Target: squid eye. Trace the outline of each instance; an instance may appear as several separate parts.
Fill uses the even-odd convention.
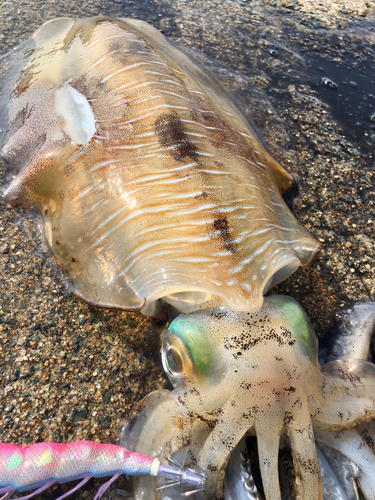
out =
[[[308,318],[302,308],[298,303],[293,301],[289,303],[286,309],[286,313],[287,317],[291,324],[295,337],[297,337],[299,341],[311,347],[312,348],[315,344],[315,334],[309,319]]]
[[[215,363],[214,348],[208,339],[204,329],[204,324],[200,316],[192,314],[188,316],[182,314],[172,322],[164,335],[162,349],[162,361],[164,369],[173,385],[181,385],[186,379],[198,381],[202,383],[211,377],[213,373],[216,369],[217,359]]]
[[[164,336],[162,350],[162,363],[168,377],[174,386],[182,382],[184,378],[194,376],[195,372],[192,357],[188,347],[180,337],[176,335],[168,329]]]
[[[298,346],[303,349],[306,354],[311,355],[317,350],[317,342],[315,334],[309,319],[299,303],[290,297],[282,296],[271,296],[272,301],[279,304],[286,325],[291,332],[293,336],[297,341]]]
[[[165,357],[166,367],[168,371],[171,375],[175,377],[180,375],[183,370],[183,361],[180,354],[176,349],[171,346],[169,346],[166,351]]]

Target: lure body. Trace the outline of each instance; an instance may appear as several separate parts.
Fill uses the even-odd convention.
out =
[[[5,493],[7,499],[15,491],[21,492],[31,490],[36,490],[25,498],[29,498],[43,491],[55,483],[64,483],[79,479],[83,480],[77,487],[60,497],[60,499],[69,496],[92,477],[104,477],[113,476],[111,480],[103,485],[99,490],[95,498],[99,498],[102,493],[108,488],[112,481],[120,475],[160,476],[169,478],[201,488],[204,484],[204,476],[197,474],[192,471],[184,471],[174,467],[161,464],[159,460],[139,453],[132,452],[120,446],[111,444],[104,444],[88,441],[79,441],[64,444],[49,442],[39,443],[28,446],[19,446],[10,444],[0,443],[0,493]]]

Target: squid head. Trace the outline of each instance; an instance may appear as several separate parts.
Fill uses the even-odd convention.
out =
[[[255,435],[257,439],[260,470],[267,500],[281,499],[278,478],[278,458],[280,438],[285,435],[289,437],[297,481],[297,492],[303,500],[317,500],[322,498],[320,471],[315,446],[314,427],[325,431],[337,431],[350,428],[374,415],[375,373],[373,365],[366,361],[331,361],[321,370],[317,357],[317,340],[307,316],[295,300],[284,295],[265,298],[263,307],[259,313],[236,312],[222,308],[178,317],[170,324],[163,339],[162,356],[164,368],[175,389],[171,391],[156,391],[144,399],[136,416],[126,430],[123,444],[142,453],[171,455],[198,465],[208,472],[206,490],[198,494],[205,499],[218,499],[223,497],[223,482],[226,466],[233,450],[244,435]],[[135,498],[143,498],[139,491],[146,492],[146,498],[165,498],[162,492],[152,493],[148,482],[135,484]]]

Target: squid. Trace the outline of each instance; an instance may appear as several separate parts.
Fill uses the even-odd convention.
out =
[[[359,328],[350,336],[345,349],[341,348],[341,357],[328,362],[321,368],[318,362],[317,340],[310,323],[301,306],[292,297],[272,295],[264,299],[262,310],[257,313],[239,313],[224,308],[187,315],[182,314],[172,321],[163,338],[162,359],[165,371],[174,387],[174,391],[157,391],[150,394],[141,402],[137,417],[126,428],[122,443],[147,453],[157,450],[179,455],[183,449],[185,457],[206,470],[208,475],[207,484],[202,498],[213,500],[222,497],[225,470],[235,448],[245,435],[256,435],[261,474],[266,500],[281,500],[278,476],[278,462],[280,438],[286,435],[290,442],[296,479],[296,495],[305,500],[315,500],[322,497],[321,476],[315,441],[319,441],[344,453],[361,466],[360,482],[367,499],[373,499],[375,494],[374,483],[371,475],[375,462],[371,445],[375,436],[372,421],[375,409],[375,366],[367,360],[371,333],[375,323],[375,303],[362,306],[360,313],[366,316],[361,322],[363,339]],[[144,492],[147,498],[154,498],[150,486],[141,481],[136,490]]]
[[[340,433],[372,433],[370,421],[375,415],[374,366],[359,356],[331,360],[321,370],[317,360],[317,341],[303,309],[290,297],[264,296],[273,286],[292,274],[300,266],[310,266],[322,247],[294,217],[281,196],[295,185],[289,173],[271,156],[258,132],[224,87],[200,65],[193,53],[171,42],[149,24],[133,19],[111,19],[104,16],[86,19],[59,18],[43,25],[34,35],[2,58],[0,113],[0,153],[11,164],[12,178],[2,193],[4,203],[38,209],[42,215],[45,238],[58,264],[67,272],[73,292],[92,305],[135,311],[162,320],[173,319],[164,336],[161,360],[175,390],[151,393],[141,404],[138,415],[126,429],[123,446],[156,459],[162,455],[206,471],[208,480],[198,473],[198,495],[208,500],[222,499],[225,471],[237,445],[249,433],[257,436],[260,467],[267,500],[280,500],[277,467],[280,435],[289,439],[294,461],[297,492],[303,500],[322,499],[321,474],[314,439],[332,444]],[[154,485],[141,481],[134,486],[135,498],[168,498]],[[181,494],[171,486],[166,495],[175,499]]]

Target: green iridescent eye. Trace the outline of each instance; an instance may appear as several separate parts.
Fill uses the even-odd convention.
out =
[[[172,322],[164,335],[162,351],[162,359],[164,367],[169,377],[174,385],[184,378],[200,378],[202,382],[204,378],[208,378],[212,372],[215,365],[215,361],[212,347],[205,334],[200,320],[192,315],[181,315]]]
[[[306,343],[312,347],[314,344],[314,339],[315,335],[312,329],[310,322],[307,317],[300,305],[294,302],[290,302],[286,306],[285,311],[288,318],[291,323],[293,330],[294,335],[302,341]]]
[[[299,303],[290,297],[282,296],[275,296],[274,299],[271,295],[270,299],[278,303],[281,309],[281,313],[285,320],[286,325],[291,332],[293,336],[297,341],[298,346],[302,348],[308,355],[311,355],[312,351],[315,351],[317,342],[316,337],[311,324],[307,316]]]

